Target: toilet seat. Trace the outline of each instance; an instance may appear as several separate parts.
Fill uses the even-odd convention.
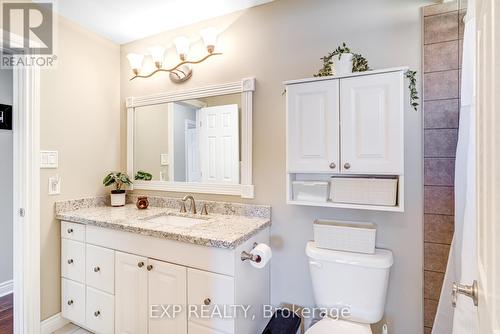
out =
[[[343,320],[336,320],[328,318],[325,318],[318,322],[305,332],[308,334],[372,334],[371,328],[369,324],[365,324],[352,322]]]

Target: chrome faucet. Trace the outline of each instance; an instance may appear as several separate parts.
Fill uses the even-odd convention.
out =
[[[184,213],[186,212],[186,208],[185,204],[187,200],[190,200],[191,204],[190,205],[190,210],[192,213],[193,214],[197,214],[197,211],[194,197],[191,195],[187,195],[183,197],[181,207],[181,212]]]

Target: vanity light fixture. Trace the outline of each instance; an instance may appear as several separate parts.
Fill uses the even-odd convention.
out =
[[[192,76],[192,68],[190,65],[200,63],[215,55],[223,55],[219,52],[215,52],[215,50],[217,39],[217,30],[214,28],[206,28],[201,31],[200,34],[205,44],[207,51],[207,55],[198,60],[188,60],[190,45],[190,41],[187,37],[181,36],[174,39],[174,43],[180,60],[178,64],[170,68],[162,67],[166,49],[161,46],[155,46],[148,48],[148,55],[150,55],[155,65],[156,69],[148,74],[140,74],[144,58],[144,55],[135,53],[131,53],[127,55],[134,76],[130,80],[137,78],[148,78],[159,72],[169,72],[171,80],[176,83],[184,82]]]

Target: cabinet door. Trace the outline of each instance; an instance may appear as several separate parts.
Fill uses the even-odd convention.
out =
[[[387,73],[341,79],[340,85],[341,153],[341,172],[351,174],[402,174],[403,170],[404,146],[403,130],[404,96],[404,87],[403,72]]]
[[[148,327],[148,304],[147,300],[148,296],[147,286],[148,282],[148,276],[146,266],[147,262],[146,258],[130,254],[119,252],[115,252],[115,333],[120,334],[146,334]]]
[[[315,82],[287,85],[287,172],[338,172],[339,144],[339,80],[326,80]]]
[[[149,302],[151,316],[149,320],[149,334],[162,334],[166,333],[187,334],[186,298],[187,290],[186,284],[187,269],[184,267],[154,260],[150,259],[148,261]],[[182,312],[178,313],[173,307],[182,307]]]

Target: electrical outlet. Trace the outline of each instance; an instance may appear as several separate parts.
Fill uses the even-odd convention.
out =
[[[61,178],[57,175],[55,176],[49,177],[48,182],[49,192],[48,190],[49,195],[56,195],[60,194],[61,190]]]

